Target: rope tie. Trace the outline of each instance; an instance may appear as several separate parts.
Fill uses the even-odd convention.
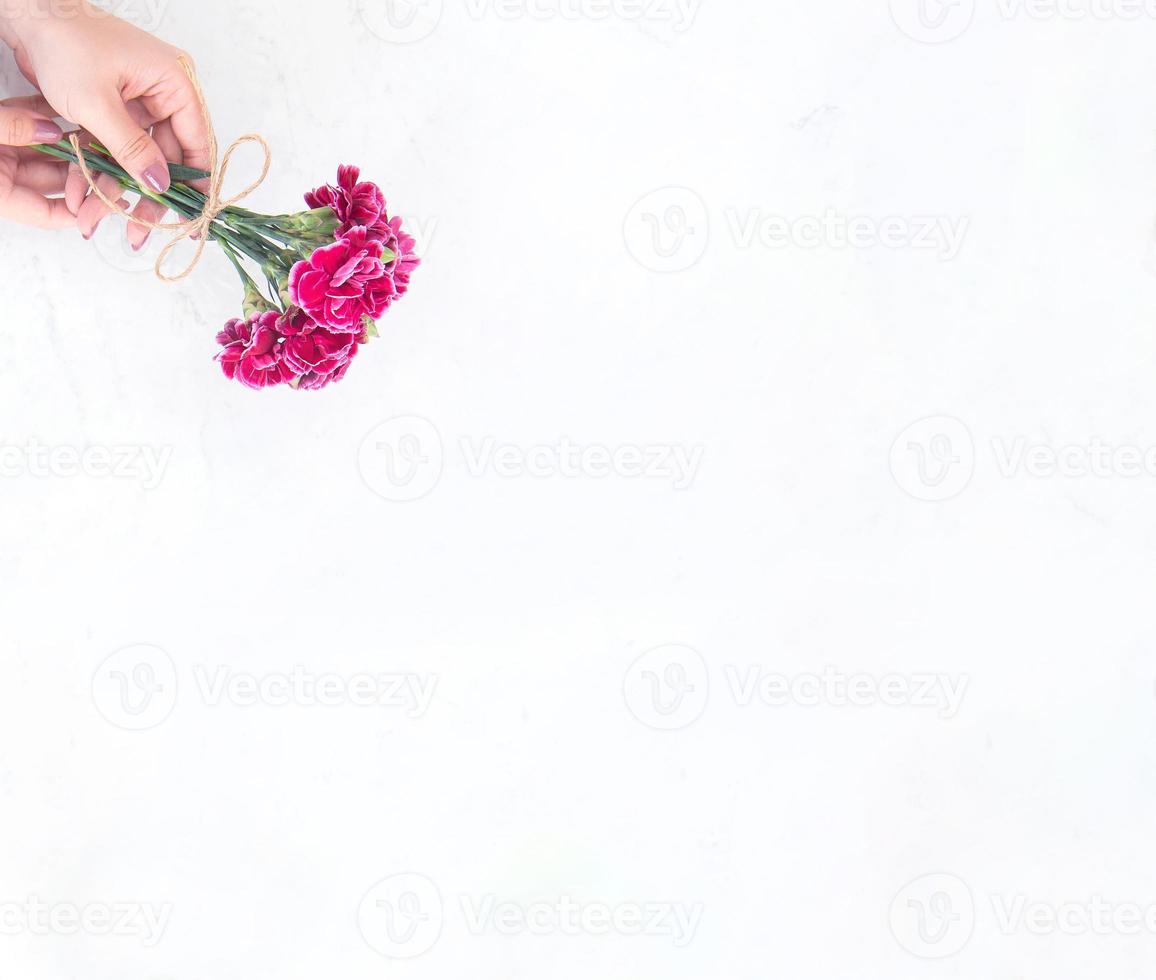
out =
[[[158,278],[170,283],[186,279],[201,260],[205,246],[209,239],[213,222],[222,211],[238,203],[258,188],[268,176],[272,160],[271,150],[265,139],[257,134],[245,134],[231,143],[218,165],[218,145],[203,92],[192,65],[188,58],[180,57],[180,63],[192,84],[200,106],[208,135],[209,165],[209,189],[203,210],[197,217],[175,222],[152,222],[134,215],[107,196],[98,186],[86,162],[76,133],[70,134],[69,140],[76,154],[80,169],[93,193],[110,209],[133,223],[158,231],[173,231],[174,235],[158,256],[155,271]],[[256,143],[263,149],[264,163],[260,174],[255,181],[238,193],[227,199],[221,197],[224,180],[235,151],[247,143]],[[196,240],[196,250],[183,272],[171,276],[162,271],[165,260],[180,241],[191,237]]]

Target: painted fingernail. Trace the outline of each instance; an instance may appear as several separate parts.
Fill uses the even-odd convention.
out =
[[[63,138],[63,132],[61,128],[50,122],[46,121],[37,121],[35,128],[35,140],[39,143],[55,143],[59,141]]]
[[[144,170],[143,177],[144,181],[150,189],[157,193],[163,193],[169,188],[170,184],[169,174],[167,166],[156,164]]]

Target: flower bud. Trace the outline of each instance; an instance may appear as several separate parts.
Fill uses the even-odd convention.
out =
[[[292,215],[285,223],[285,229],[293,233],[315,240],[327,240],[335,237],[339,221],[334,211],[328,207],[320,207]]]
[[[272,309],[271,305],[252,283],[246,285],[246,291],[243,304],[243,312],[246,319],[256,313],[262,313]]]

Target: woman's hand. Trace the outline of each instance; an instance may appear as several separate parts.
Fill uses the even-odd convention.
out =
[[[52,121],[53,111],[42,98],[31,96],[0,101],[0,217],[48,229],[64,228],[75,224],[75,216],[61,199],[50,197],[64,193],[67,177],[67,166],[35,151],[24,148],[36,143],[54,142],[62,138],[62,131]]]
[[[182,51],[80,0],[66,4],[67,14],[55,12],[51,3],[44,9],[42,0],[18,0],[16,14],[6,14],[5,34],[15,50],[19,67],[57,114],[80,125],[107,149],[140,184],[161,193],[169,188],[168,161],[209,169],[209,136],[199,98],[179,59],[188,57]],[[73,168],[65,181],[65,210],[75,216],[80,232],[88,238],[110,210],[90,191],[78,168]],[[164,207],[144,197],[132,213],[154,223],[163,217]],[[131,243],[138,249],[149,235],[149,229],[130,223],[128,234]],[[113,200],[121,187],[110,177],[101,177],[100,189]],[[20,1],[28,5],[21,13]]]

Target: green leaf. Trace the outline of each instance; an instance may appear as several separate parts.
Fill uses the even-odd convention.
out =
[[[369,316],[365,315],[362,318],[367,337],[371,337],[376,338],[380,336],[376,322],[372,320]]]
[[[210,176],[209,172],[198,169],[170,163],[169,168],[171,178],[176,181],[185,182],[204,179]]]

